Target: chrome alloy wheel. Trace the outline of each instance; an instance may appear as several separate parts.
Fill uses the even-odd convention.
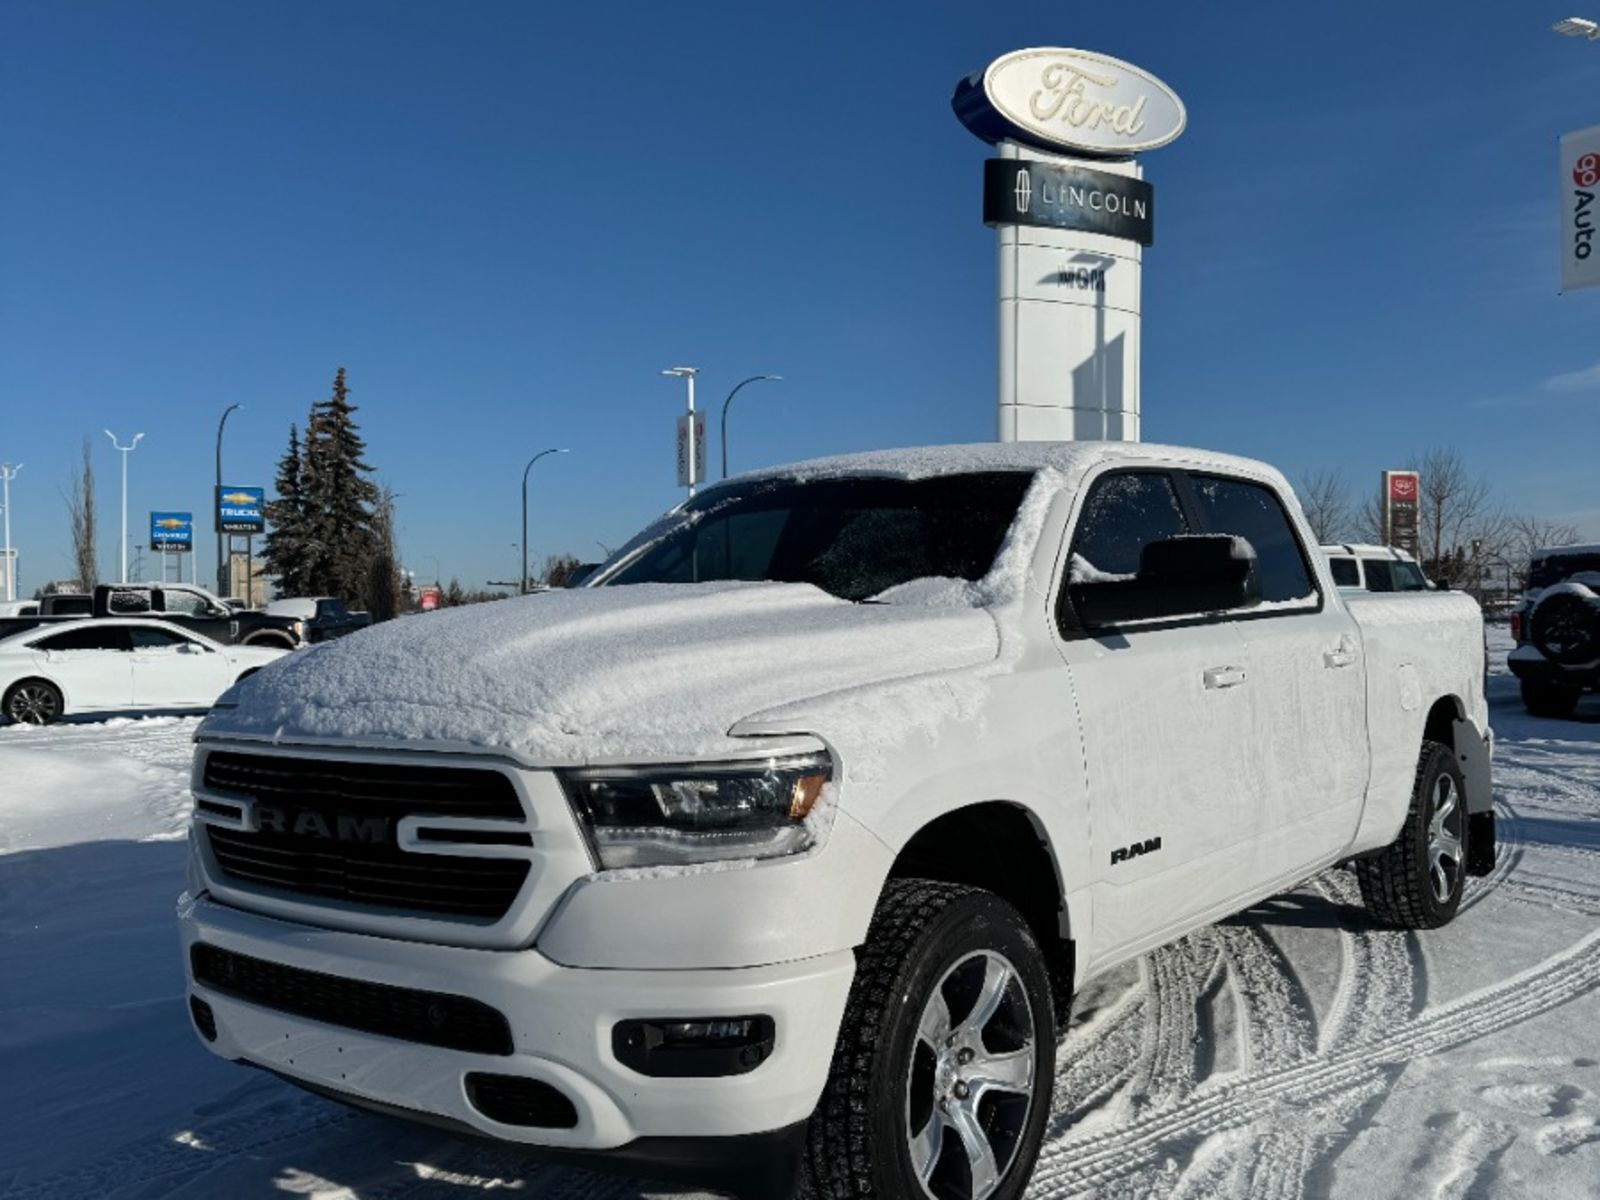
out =
[[[906,1112],[910,1160],[926,1196],[938,1200],[985,1200],[997,1190],[1012,1161],[1028,1122],[1033,1101],[1037,1030],[1027,994],[1013,964],[997,952],[979,950],[952,966],[931,992],[920,1018],[909,1071]]]
[[[24,683],[12,691],[5,713],[17,722],[40,725],[49,724],[60,716],[60,703],[54,690],[44,683]]]
[[[1436,902],[1447,905],[1460,881],[1463,864],[1462,838],[1464,815],[1453,776],[1441,771],[1434,785],[1428,835],[1429,880]]]

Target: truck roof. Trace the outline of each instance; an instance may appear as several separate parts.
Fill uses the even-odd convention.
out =
[[[1585,555],[1600,554],[1600,543],[1576,544],[1577,543],[1537,549],[1531,556],[1536,559],[1569,554],[1576,555]]]
[[[818,479],[866,475],[891,478],[914,479],[992,471],[1036,471],[1050,468],[1072,477],[1108,460],[1175,464],[1229,471],[1282,482],[1280,472],[1263,462],[1208,450],[1124,441],[1022,442],[957,444],[878,450],[806,460],[751,472],[729,479],[729,483],[766,478]]]

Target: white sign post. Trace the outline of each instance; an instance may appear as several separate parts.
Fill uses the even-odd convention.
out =
[[[677,419],[676,444],[677,468],[677,481],[680,486],[692,488],[705,480],[705,420],[702,411],[681,414]]]
[[[15,593],[16,579],[16,566],[18,551],[14,548],[9,549],[0,549],[0,598],[10,601],[16,599]]]
[[[994,146],[999,157],[985,163],[984,222],[996,229],[998,252],[998,311],[997,433],[1000,440],[1140,440],[1140,308],[1142,252],[1154,239],[1153,191],[1134,155],[1165,145],[1183,133],[1187,112],[1178,96],[1160,80],[1135,65],[1103,55],[1067,48],[1033,48],[1004,55],[958,85],[951,107],[972,133]]]
[[[1561,292],[1567,292],[1600,286],[1600,237],[1596,234],[1600,221],[1600,124],[1564,135],[1560,140],[1560,220]]]

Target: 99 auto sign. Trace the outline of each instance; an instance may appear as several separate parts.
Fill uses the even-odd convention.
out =
[[[1600,125],[1564,135],[1561,140],[1561,291],[1569,291],[1600,286],[1600,246],[1596,246],[1596,227],[1600,204]]]

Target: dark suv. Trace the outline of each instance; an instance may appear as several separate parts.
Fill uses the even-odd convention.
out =
[[[1570,717],[1584,691],[1600,689],[1600,544],[1552,547],[1538,552],[1532,557],[1525,600],[1511,616],[1511,629],[1517,645],[1508,658],[1509,667],[1519,680],[1526,710],[1537,716]]]

